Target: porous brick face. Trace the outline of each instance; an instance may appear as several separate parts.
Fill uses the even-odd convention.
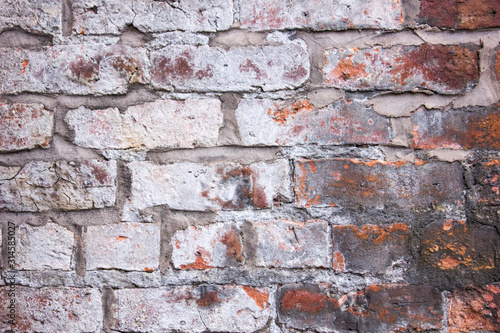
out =
[[[499,332],[500,231],[500,2],[491,0],[0,0],[0,277],[0,332],[32,333],[191,332],[306,333],[315,332],[370,333],[403,332]]]

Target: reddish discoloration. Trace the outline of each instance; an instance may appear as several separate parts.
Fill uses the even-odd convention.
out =
[[[265,79],[268,77],[266,73],[261,70],[252,60],[248,59],[247,59],[246,63],[239,66],[239,70],[243,72],[249,72],[247,73],[254,72],[257,79],[258,80]]]
[[[268,115],[272,118],[274,122],[284,125],[289,118],[293,118],[297,113],[305,112],[309,112],[314,110],[314,106],[306,100],[299,100],[295,102],[290,106],[282,108],[275,107],[277,108],[273,112],[270,108],[268,111]]]
[[[337,77],[344,81],[346,81],[352,78],[358,78],[367,77],[369,74],[365,71],[366,65],[364,64],[353,64],[352,56],[347,57],[349,58],[342,59],[336,67],[328,74],[332,77]]]
[[[23,59],[22,65],[22,69],[20,73],[21,74],[23,74],[24,73],[27,66],[29,62],[29,61],[25,59],[24,61]]]
[[[200,298],[196,300],[197,305],[203,307],[208,307],[216,303],[220,303],[223,302],[219,299],[217,291],[207,291],[203,292]]]
[[[119,55],[114,57],[112,63],[113,68],[118,71],[126,73],[128,78],[128,83],[145,83],[146,81],[144,74],[144,70],[141,62],[136,59],[135,58],[123,55]]]
[[[79,80],[83,80],[89,82],[98,80],[99,71],[100,67],[99,62],[94,59],[86,59],[79,55],[76,60],[71,62],[69,65],[69,69],[74,77]]]
[[[117,236],[115,240],[116,241],[122,241],[127,239],[130,237],[122,236]]]
[[[474,167],[475,189],[478,195],[477,198],[479,204],[484,205],[500,205],[500,189],[499,191],[500,183],[500,160],[491,160],[493,161],[479,163],[475,164]]]
[[[243,261],[242,252],[242,245],[239,238],[238,234],[236,230],[233,229],[228,232],[221,237],[221,241],[226,247],[226,254],[228,257],[235,258],[237,262],[241,262]]]
[[[447,221],[433,223],[426,228],[422,236],[422,246],[421,255],[425,263],[433,267],[443,270],[469,269],[476,270],[480,270],[491,269],[495,267],[495,250],[498,246],[500,238],[495,232],[494,228],[485,226],[469,226],[462,221]]]
[[[308,71],[302,66],[297,66],[293,68],[284,72],[283,77],[285,79],[293,82],[297,82],[302,80],[307,77]]]
[[[496,62],[495,71],[497,80],[500,81],[500,48],[496,53]]]
[[[192,263],[185,265],[180,265],[181,269],[186,270],[198,270],[209,269],[213,267],[209,265],[208,265],[205,260],[201,254],[200,254],[198,255],[197,255],[194,263]]]
[[[475,331],[487,331],[496,332],[500,331],[500,283],[483,286],[470,286],[456,290],[453,294],[450,300],[448,320],[448,332],[453,333]]]
[[[92,169],[92,177],[97,181],[98,185],[109,185],[113,183],[112,175],[109,172],[109,170],[99,164],[94,162],[95,161],[83,161],[82,164]]]
[[[153,269],[155,268],[148,267],[144,268],[144,271],[147,272],[152,272],[155,270]]]
[[[346,264],[344,256],[340,252],[336,251],[334,251],[333,256],[333,267],[336,271],[340,272],[345,271],[345,268]]]
[[[420,11],[418,15],[418,22],[440,27],[456,29],[470,29],[491,28],[500,26],[500,14],[499,5],[497,0],[424,0],[420,2]]]
[[[312,314],[317,314],[325,308],[327,299],[325,295],[318,293],[313,293],[307,290],[297,290],[293,290],[285,292],[280,301],[282,311],[286,311],[291,309],[295,309],[301,312],[306,312]]]
[[[268,306],[269,293],[267,291],[262,293],[259,289],[247,286],[242,286],[242,288],[248,295],[250,297],[253,299],[259,308],[263,309]]]

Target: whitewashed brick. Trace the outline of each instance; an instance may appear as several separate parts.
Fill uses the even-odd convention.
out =
[[[1,12],[0,10],[0,32],[8,29],[19,28],[31,32],[57,35],[61,33],[62,5],[62,0],[2,0],[0,3]]]

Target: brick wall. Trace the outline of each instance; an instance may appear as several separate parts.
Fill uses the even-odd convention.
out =
[[[496,0],[281,0],[26,0],[18,1],[0,0],[0,208],[1,234],[0,331],[5,332],[403,332],[500,332],[500,3]],[[10,304],[15,304],[15,322],[8,316]]]

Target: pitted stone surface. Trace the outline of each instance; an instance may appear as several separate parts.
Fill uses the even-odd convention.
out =
[[[124,113],[120,113],[118,109],[112,108],[101,110],[92,110],[82,107],[68,112],[65,119],[75,134],[74,142],[79,145],[85,147],[103,149],[113,149],[144,148],[148,149],[161,148],[188,148],[208,146],[214,146],[218,140],[219,131],[222,126],[223,118],[220,101],[216,99],[191,99],[186,101],[162,100],[129,107]]]
[[[0,152],[6,152],[37,148],[37,147],[48,148],[52,137],[53,125],[54,119],[53,112],[45,109],[42,105],[36,104],[23,104],[19,103],[11,104],[4,104],[0,103],[0,133],[2,133],[0,137]]]
[[[26,211],[34,212],[54,209],[61,210],[81,210],[113,206],[115,202],[116,180],[116,161],[87,160],[80,162],[68,162],[64,161],[50,162],[30,162],[21,168],[0,166],[0,175],[5,174],[4,179],[0,181],[0,210],[4,210],[21,212]]]
[[[57,35],[61,33],[62,5],[62,0],[2,0],[0,3],[1,12],[0,13],[0,32],[5,30],[18,28],[36,33],[40,33],[53,35]]]

